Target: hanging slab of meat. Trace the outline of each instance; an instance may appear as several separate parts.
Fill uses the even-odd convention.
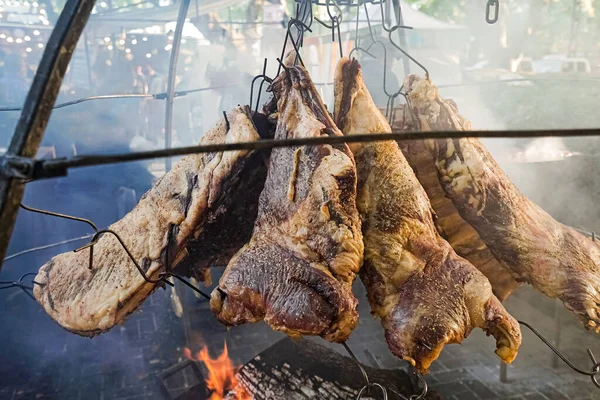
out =
[[[322,145],[284,148],[272,150],[267,180],[260,198],[258,215],[251,241],[233,257],[212,296],[211,307],[220,321],[228,326],[263,320],[273,328],[291,336],[318,335],[332,342],[344,342],[358,322],[357,302],[351,291],[351,285],[362,263],[363,247],[359,216],[356,207],[356,170],[352,154],[346,145],[331,146]],[[272,83],[272,90],[278,102],[278,121],[275,139],[314,137],[325,135],[341,135],[325,108],[306,71],[301,67],[289,67]]]
[[[503,361],[510,363],[516,357],[521,341],[519,325],[493,294],[488,279],[466,260],[458,256],[449,244],[438,234],[433,221],[433,212],[426,194],[395,141],[351,145],[356,160],[358,179],[357,206],[361,216],[365,247],[364,265],[360,273],[373,313],[381,319],[388,345],[393,354],[408,361],[422,373],[426,373],[445,345],[462,342],[476,326],[496,338],[496,352]],[[337,66],[335,82],[335,121],[345,134],[378,133],[391,132],[391,128],[372,100],[363,82],[360,66],[356,60],[343,59]]]
[[[496,258],[520,281],[529,283],[547,296],[560,299],[568,309],[580,317],[587,328],[600,331],[600,248],[598,244],[580,234],[573,229],[559,223],[529,199],[522,195],[498,165],[483,144],[476,138],[428,140],[426,146],[433,156],[441,185],[463,218],[474,228]],[[431,125],[441,118],[461,128],[469,128],[458,114],[456,104],[440,99],[437,88],[431,82],[411,75],[406,81],[411,112],[417,124],[422,126]]]
[[[250,238],[257,211],[258,198],[266,175],[266,155],[260,152],[236,151],[186,156],[148,192],[143,196],[139,204],[121,220],[110,226],[122,239],[149,278],[156,279],[161,272],[172,270],[181,264],[200,278],[206,276],[207,267],[216,259],[228,258]],[[104,234],[93,249],[93,265],[89,270],[89,250],[59,254],[41,267],[35,279],[40,285],[34,286],[34,295],[49,315],[67,330],[86,336],[92,336],[108,330],[137,308],[158,285],[145,281],[123,248],[112,234]],[[249,107],[238,107],[228,114],[229,130],[223,120],[201,139],[202,144],[260,140],[251,118]],[[235,232],[231,237],[224,237],[223,232]]]
[[[428,196],[435,212],[434,219],[438,231],[452,246],[459,255],[465,258],[484,274],[491,283],[494,295],[503,301],[520,285],[512,276],[495,258],[476,232],[460,215],[450,199],[446,195],[439,182],[437,170],[431,153],[425,149],[425,142],[416,140],[398,141],[402,151]],[[409,114],[405,114],[406,108],[402,106],[394,110],[396,114],[392,126],[393,131],[440,130],[462,130],[470,128],[470,124],[462,119],[457,119],[458,125],[452,119],[440,118],[425,124],[415,123]]]

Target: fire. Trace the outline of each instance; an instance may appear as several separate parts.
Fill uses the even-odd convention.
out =
[[[208,400],[253,400],[250,396],[239,383],[235,375],[236,370],[228,356],[228,350],[225,343],[222,354],[215,359],[210,358],[207,346],[205,346],[193,357],[190,349],[184,348],[184,357],[197,361],[202,361],[208,370],[208,377],[206,380],[207,388],[213,392]]]

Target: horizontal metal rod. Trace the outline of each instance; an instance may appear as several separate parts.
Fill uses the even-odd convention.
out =
[[[118,94],[104,95],[90,96],[58,104],[53,109],[58,109],[94,100],[126,99],[146,99],[163,100],[167,98],[167,93],[159,93],[155,94]],[[192,89],[188,90],[176,91],[174,96],[175,98],[187,95],[188,94],[212,90],[216,90],[239,86],[242,84],[234,84],[230,85],[224,85]],[[17,111],[21,111],[23,107],[8,107],[4,108],[0,108],[0,112]]]
[[[229,143],[193,146],[131,153],[108,155],[89,155],[79,156],[67,159],[58,159],[40,160],[38,166],[42,169],[48,171],[59,169],[91,166],[175,156],[192,154],[228,151],[269,149],[296,146],[370,142],[392,140],[416,140],[476,137],[481,138],[525,138],[548,137],[577,137],[600,136],[600,128],[592,129],[550,130],[514,130],[492,131],[455,131],[405,132],[365,134],[346,136],[327,136],[279,140],[273,139],[250,142]]]
[[[436,85],[441,88],[464,87],[523,82],[551,82],[564,81],[593,82],[600,83],[600,78],[578,78],[574,77],[569,79],[559,78],[520,78],[501,80],[474,82],[470,82]],[[166,99],[167,93],[160,93],[156,94],[118,94],[91,96],[58,104],[53,109],[58,109],[94,100],[127,99],[132,99],[145,98],[158,100],[162,100]],[[229,85],[225,85],[206,87],[179,91],[175,92],[175,97],[180,97],[185,95],[194,93],[228,88],[242,86],[242,84],[233,84]],[[6,107],[0,108],[0,112],[21,111],[23,107]],[[334,82],[314,82],[314,86],[333,86]]]
[[[480,86],[498,84],[509,83],[532,82],[530,83],[543,82],[553,82],[551,83],[562,82],[568,83],[575,82],[591,82],[600,83],[600,78],[575,77],[563,78],[556,77],[554,78],[544,78],[533,77],[529,78],[515,78],[509,79],[495,80],[472,82],[466,82],[445,84],[435,85],[439,88],[463,87],[474,86]]]
[[[4,258],[4,262],[21,256],[30,253],[47,249],[74,242],[83,240],[88,239],[94,236],[94,234],[89,234],[83,236],[62,241],[55,243],[50,244],[24,250],[10,255]]]

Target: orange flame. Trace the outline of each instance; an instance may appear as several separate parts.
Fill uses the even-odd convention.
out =
[[[228,350],[225,343],[222,354],[215,359],[211,358],[206,346],[201,349],[194,358],[190,349],[184,348],[184,356],[189,359],[203,362],[208,370],[208,377],[206,380],[207,388],[213,392],[208,400],[252,400],[250,396],[239,383],[235,375],[236,370],[228,356]]]

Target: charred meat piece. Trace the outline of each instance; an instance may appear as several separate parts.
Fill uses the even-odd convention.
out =
[[[149,191],[142,198],[139,204],[121,220],[110,226],[122,239],[149,278],[156,279],[160,273],[185,264],[186,271],[201,278],[206,277],[206,269],[217,259],[228,261],[230,256],[248,241],[257,212],[258,199],[266,174],[265,153],[249,151],[235,151],[188,156],[184,158]],[[49,315],[67,330],[86,336],[92,336],[108,330],[137,308],[158,285],[145,281],[123,248],[112,234],[105,234],[94,247],[92,268],[89,270],[89,250],[60,254],[41,267],[35,279],[41,284],[34,287],[34,295]],[[260,139],[252,121],[248,107],[238,107],[228,114],[230,130],[223,120],[202,138],[201,144],[252,141]],[[236,232],[231,237],[223,233]]]
[[[425,149],[425,142],[417,140],[398,141],[402,151],[428,196],[434,211],[434,221],[439,232],[452,246],[457,254],[469,261],[487,277],[491,284],[494,295],[503,301],[509,296],[512,291],[518,288],[519,284],[505,268],[495,258],[476,232],[460,215],[450,199],[446,195],[439,182],[437,170],[431,153]],[[461,119],[441,118],[421,124],[413,119],[404,105],[395,110],[396,114],[392,127],[393,131],[442,130],[462,130],[467,128],[467,122]]]
[[[462,217],[474,228],[496,258],[512,273],[516,280],[529,283],[547,296],[560,299],[568,309],[581,318],[587,328],[600,331],[600,246],[572,229],[557,222],[537,205],[520,193],[480,141],[473,138],[464,139],[428,140],[426,146],[433,156],[441,185]],[[433,124],[440,118],[451,120],[458,128],[468,129],[469,125],[458,114],[457,107],[453,102],[441,99],[436,87],[428,81],[411,75],[406,81],[413,116],[419,125]]]
[[[504,308],[493,294],[488,279],[466,260],[458,256],[449,244],[438,233],[434,225],[432,209],[426,194],[395,141],[353,144],[351,148],[356,158],[358,180],[357,204],[361,217],[365,248],[364,265],[360,272],[373,313],[381,319],[388,345],[393,354],[408,361],[422,373],[426,373],[445,345],[462,342],[476,326],[496,338],[496,352],[503,361],[510,363],[516,357],[521,341],[521,333],[517,322]],[[391,132],[390,126],[375,105],[363,82],[360,66],[356,60],[342,59],[337,67],[335,81],[335,119],[344,134],[379,133]]]
[[[351,285],[362,263],[363,247],[359,216],[356,207],[356,171],[352,154],[346,145],[300,146],[273,150],[264,189],[260,197],[258,215],[252,238],[231,260],[218,286],[212,293],[211,307],[220,321],[228,326],[263,320],[273,328],[291,336],[308,335],[319,335],[330,341],[344,342],[358,322],[357,302],[351,291]],[[289,67],[272,83],[272,90],[278,102],[278,123],[275,136],[279,139],[341,135],[326,110],[306,71],[301,67]]]

